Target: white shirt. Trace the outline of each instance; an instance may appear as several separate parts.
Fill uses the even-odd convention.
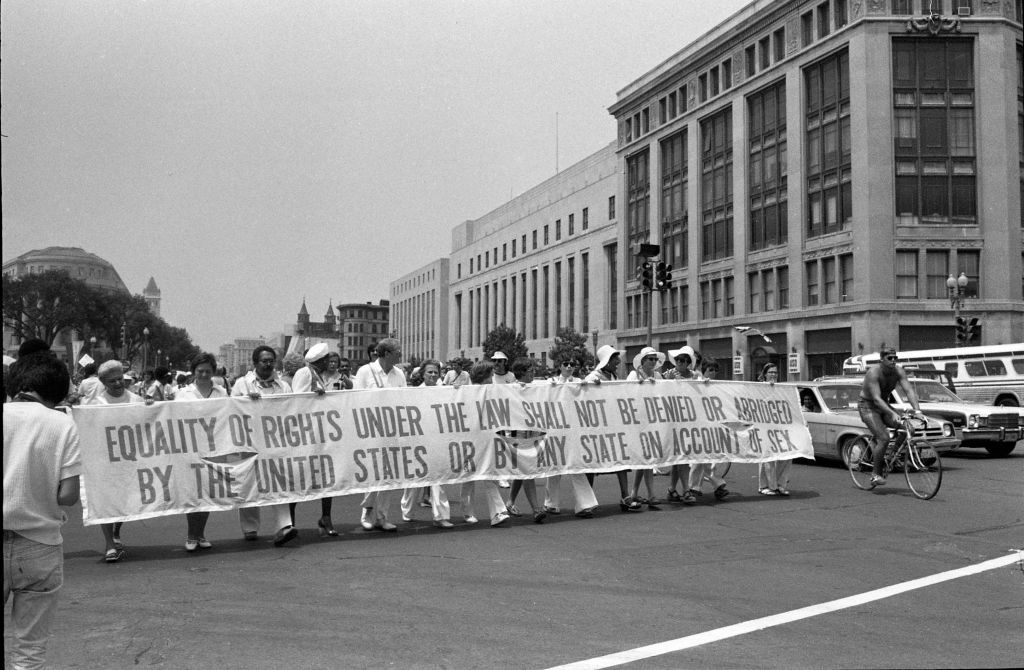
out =
[[[392,388],[407,387],[407,382],[405,375],[399,367],[393,366],[389,372],[385,373],[378,360],[359,367],[353,382],[353,388],[356,390],[365,389]]]
[[[87,400],[83,401],[83,404],[128,404],[145,402],[142,397],[126,389],[124,391],[120,397],[114,397],[109,394],[104,386],[102,389]]]
[[[28,539],[42,544],[57,545],[62,543],[60,528],[68,517],[56,502],[60,481],[80,474],[81,462],[78,431],[74,420],[62,412],[53,410],[38,402],[8,402],[3,405],[3,525],[4,531],[14,531]]]
[[[193,400],[223,397],[227,397],[227,392],[221,384],[214,384],[209,396],[204,396],[194,383],[178,390],[173,399],[174,400]]]
[[[292,392],[291,386],[276,372],[273,373],[270,379],[266,380],[259,378],[254,370],[250,370],[247,374],[235,381],[231,393],[232,396],[246,396],[254,392],[265,395],[287,394]]]
[[[510,372],[506,372],[503,376],[496,373],[492,373],[492,384],[511,384],[517,382],[516,378],[514,374]]]

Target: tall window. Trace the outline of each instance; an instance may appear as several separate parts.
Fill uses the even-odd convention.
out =
[[[584,207],[582,211],[582,216],[581,229],[584,231],[588,230],[589,226],[589,212],[588,208]]]
[[[892,13],[896,15],[910,16],[913,12],[913,0],[892,0]]]
[[[844,254],[839,257],[839,300],[842,302],[853,300],[853,254]]]
[[[650,224],[649,219],[650,184],[649,169],[649,151],[645,150],[627,158],[627,238],[631,249],[637,244],[649,241]],[[626,270],[629,276],[633,276],[638,258],[630,253]]]
[[[555,240],[560,242],[562,235],[562,224],[561,219],[557,219],[555,223]]]
[[[562,311],[562,262],[555,262],[554,267],[554,292],[555,290],[554,303],[555,308],[554,313],[554,331],[555,333],[562,328],[562,321],[561,317]]]
[[[946,280],[949,274],[949,259],[947,251],[944,250],[940,251],[926,251],[926,298],[942,298],[947,296]]]
[[[538,232],[536,229],[532,231],[532,250],[536,250],[538,246]]]
[[[606,280],[608,292],[608,301],[607,305],[608,317],[608,322],[607,327],[612,330],[618,329],[618,323],[617,319],[618,311],[618,283],[617,274],[618,270],[617,255],[617,245],[613,245],[606,246],[606,253],[608,269],[608,276]]]
[[[614,195],[608,198],[608,218],[610,222],[616,218],[616,200]]]
[[[531,272],[531,284],[530,288],[532,305],[531,316],[531,338],[534,339],[538,338],[538,277],[538,271],[535,267]]]
[[[733,254],[733,207],[731,109],[725,110],[701,122],[702,144],[702,261],[708,261],[728,257]]]
[[[567,260],[567,276],[568,282],[567,286],[568,298],[568,312],[567,327],[575,329],[575,311],[576,307],[575,302],[576,297],[575,284],[575,258],[570,256]]]
[[[819,305],[820,299],[819,267],[817,260],[806,262],[806,288],[807,292],[805,304],[810,307]]]
[[[543,230],[543,241],[544,245],[548,245],[550,241],[549,238],[549,225],[545,223]],[[562,223],[558,219],[557,223],[559,230]]]
[[[785,92],[784,81],[748,97],[749,137],[750,210],[750,249],[755,250],[784,243],[787,239],[788,218],[787,213],[787,158]]]
[[[969,39],[920,39],[896,38],[893,42],[895,180],[896,184],[896,217],[900,223],[946,223],[977,224],[973,57],[973,42]]]
[[[917,279],[918,275],[918,253],[915,249],[911,251],[897,251],[895,259],[896,287],[896,299],[918,299]]]
[[[813,64],[804,71],[807,96],[806,124],[808,213],[807,226],[808,237],[815,237],[849,227],[852,217],[849,70],[849,55],[845,51]]]
[[[551,336],[550,325],[550,266],[545,265],[542,270],[543,274],[542,297],[542,311],[543,327],[542,329],[543,337],[547,338]]]
[[[581,254],[581,274],[582,278],[581,287],[581,299],[582,303],[581,320],[581,332],[585,333],[590,329],[589,312],[589,301],[590,297],[589,288],[589,254],[585,252]]]
[[[568,235],[571,236],[575,233],[575,223],[574,214],[570,213],[568,216]]]
[[[687,266],[688,252],[687,240],[688,232],[688,212],[687,199],[688,177],[687,154],[687,132],[683,131],[672,136],[661,142],[661,161],[662,173],[661,178],[662,222],[662,259],[676,268],[683,268]]]

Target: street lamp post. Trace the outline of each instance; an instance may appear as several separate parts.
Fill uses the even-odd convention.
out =
[[[954,342],[956,346],[960,346],[965,343],[966,332],[964,322],[961,316],[961,311],[963,307],[963,302],[969,281],[965,273],[961,272],[958,278],[951,274],[947,278],[946,285],[951,307],[953,311],[955,331],[954,334]]]
[[[142,332],[143,336],[143,359],[142,370],[144,373],[148,366],[148,339],[150,332],[148,327],[144,327]]]

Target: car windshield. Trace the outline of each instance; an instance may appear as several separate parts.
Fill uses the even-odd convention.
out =
[[[930,380],[913,380],[912,383],[917,394],[919,401],[923,402],[944,403],[961,403],[965,402],[938,382]]]
[[[859,399],[860,389],[860,385],[854,385],[834,385],[820,386],[818,390],[827,407],[834,411],[856,410]]]

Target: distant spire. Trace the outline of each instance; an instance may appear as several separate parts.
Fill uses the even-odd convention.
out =
[[[151,276],[143,292],[144,295],[159,295],[161,292],[156,283],[154,277]]]
[[[300,310],[298,314],[301,317],[305,316],[308,317],[309,313],[306,306],[305,299],[304,297],[302,303]]]

